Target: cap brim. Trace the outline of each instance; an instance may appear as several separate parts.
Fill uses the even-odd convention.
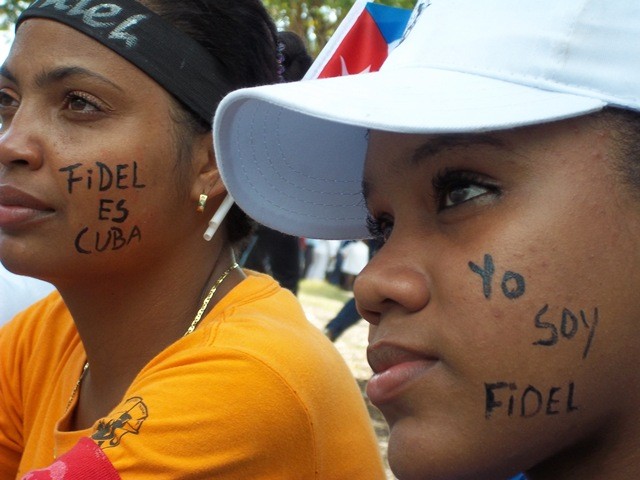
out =
[[[283,232],[310,238],[354,239],[366,237],[366,211],[361,192],[362,173],[367,144],[366,134],[369,129],[418,134],[465,133],[499,130],[565,119],[597,111],[606,106],[604,101],[583,96],[554,92],[471,74],[433,69],[415,68],[251,88],[232,92],[220,104],[214,122],[216,155],[224,182],[239,206],[259,222]]]

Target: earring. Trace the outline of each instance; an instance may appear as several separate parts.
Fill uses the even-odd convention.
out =
[[[206,204],[208,197],[206,194],[201,194],[199,198],[198,205],[196,211],[199,213],[203,213],[205,209]]]

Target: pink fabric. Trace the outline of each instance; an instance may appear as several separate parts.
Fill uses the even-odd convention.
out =
[[[121,478],[107,457],[97,444],[89,438],[84,437],[68,452],[63,455],[47,468],[32,471],[23,476],[21,480],[84,480],[88,479],[97,480],[121,480]]]

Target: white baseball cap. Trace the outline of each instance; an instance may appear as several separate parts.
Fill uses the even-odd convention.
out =
[[[433,0],[420,2],[402,43],[389,55],[380,72],[243,89],[230,93],[220,104],[214,122],[214,145],[223,180],[238,205],[259,222],[287,233],[313,238],[353,239],[367,237],[361,184],[368,129],[426,134],[483,132],[543,123],[591,113],[608,106],[640,110],[640,0]]]

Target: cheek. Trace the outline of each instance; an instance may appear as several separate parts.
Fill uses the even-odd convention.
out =
[[[99,161],[71,164],[58,169],[58,180],[62,185],[63,193],[67,200],[67,220],[73,230],[73,243],[77,252],[83,254],[117,250],[142,240],[142,230],[140,224],[140,205],[150,195],[145,172],[137,160],[107,163]]]
[[[148,186],[144,170],[136,159],[129,162],[115,163],[106,163],[99,161],[83,163],[77,163],[58,168],[59,181],[69,199],[81,201],[94,199],[97,204],[103,203],[108,204],[121,204],[126,203],[128,198],[140,197]],[[105,219],[120,223],[126,219],[121,215]]]
[[[634,371],[630,360],[640,348],[639,306],[635,298],[635,287],[640,281],[638,267],[623,250],[632,247],[619,244],[620,250],[610,258],[606,255],[594,255],[589,240],[579,237],[577,241],[560,244],[541,240],[510,256],[508,248],[473,256],[465,268],[457,268],[448,279],[441,282],[435,298],[446,299],[433,303],[432,319],[445,319],[439,330],[451,375],[458,382],[469,386],[466,397],[492,421],[516,422],[520,419],[536,418],[543,426],[578,417],[596,419],[600,411],[622,409],[630,395],[637,401],[635,392],[625,392],[625,372]]]
[[[519,390],[531,385],[541,391],[556,387],[567,387],[571,380],[571,372],[580,367],[590,354],[600,318],[598,306],[590,296],[568,299],[570,289],[565,288],[563,294],[545,272],[544,263],[525,262],[503,250],[495,250],[456,261],[461,266],[448,270],[450,275],[434,283],[437,287],[432,300],[432,320],[438,324],[438,331],[447,356],[445,360],[453,375],[474,386],[476,402],[483,403],[485,397],[484,384],[505,384],[509,390]]]

